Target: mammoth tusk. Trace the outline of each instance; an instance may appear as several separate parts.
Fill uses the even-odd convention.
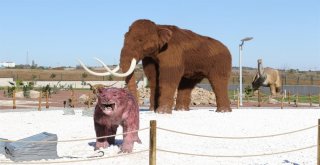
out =
[[[129,75],[134,71],[136,65],[136,61],[137,62],[135,58],[132,59],[130,66],[128,71],[124,73],[116,73],[116,71],[112,70],[99,59],[98,58],[94,58],[99,62],[100,62],[109,73],[114,76],[119,77],[125,77]]]
[[[108,76],[112,74],[108,72],[98,73],[100,72],[95,72],[86,67],[84,63],[80,60],[78,59],[79,62],[82,67],[88,72],[93,75],[100,76]],[[111,71],[114,72],[115,72],[119,70],[121,68],[118,66]]]

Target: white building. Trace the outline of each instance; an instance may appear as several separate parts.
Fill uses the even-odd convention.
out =
[[[11,68],[15,67],[15,63],[13,62],[0,62],[0,68],[3,67],[7,67]]]

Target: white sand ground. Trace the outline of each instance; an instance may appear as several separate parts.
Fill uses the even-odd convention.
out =
[[[284,151],[301,148],[317,144],[317,128],[315,127],[304,131],[286,135],[268,138],[252,139],[216,139],[178,134],[157,129],[157,148],[166,150],[196,154],[210,155],[207,157],[168,153],[157,151],[157,165],[192,165],[196,164],[207,165],[217,164],[220,165],[257,165],[300,164],[312,165],[316,164],[316,147],[294,152],[274,155],[250,157],[208,157],[211,155],[224,155],[228,156],[237,155],[254,155],[274,153]],[[235,110],[231,113],[217,113],[210,109],[200,109],[187,112],[178,112],[174,111],[172,115],[161,115],[146,111],[141,111],[140,116],[140,128],[144,128],[149,127],[149,120],[157,120],[157,126],[163,128],[196,134],[215,136],[256,136],[283,133],[317,125],[320,114],[320,109],[245,109]],[[95,137],[92,117],[82,116],[81,110],[77,109],[75,115],[63,115],[63,110],[39,111],[0,112],[0,138],[6,138],[12,140],[17,140],[43,132],[47,132],[57,134],[59,140],[77,139]],[[149,130],[138,132],[143,144],[135,144],[133,153],[135,154],[111,158],[109,156],[118,156],[119,148],[116,146],[112,146],[104,150],[105,156],[100,160],[94,160],[85,162],[67,163],[65,164],[130,164],[143,165],[149,163],[149,152],[135,153],[149,148]],[[46,161],[76,161],[84,159],[75,159],[67,158],[68,156],[85,157],[94,154],[93,147],[87,144],[96,140],[87,140],[83,141],[58,143],[58,154],[62,159],[33,161],[37,163],[46,164]],[[0,154],[0,164],[7,164],[13,163],[2,154]],[[122,136],[116,136],[117,142],[121,143]],[[119,133],[123,132],[121,128],[117,132]]]

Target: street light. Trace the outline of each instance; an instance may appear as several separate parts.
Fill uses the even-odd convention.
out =
[[[253,37],[247,37],[242,39],[241,40],[241,44],[239,44],[239,66],[240,78],[239,76],[240,85],[239,89],[240,89],[239,94],[240,96],[239,95],[240,99],[240,106],[244,105],[242,103],[242,60],[241,62],[242,52],[243,46],[245,41],[249,41],[253,39]]]

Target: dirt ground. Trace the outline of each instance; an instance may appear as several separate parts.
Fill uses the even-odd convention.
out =
[[[72,93],[71,91],[60,91],[56,94],[52,94],[50,98],[48,100],[49,109],[63,108],[64,107],[64,102],[65,100],[67,104],[65,106],[68,107],[68,101],[71,97]],[[38,98],[34,99],[21,98],[17,98],[16,103],[16,109],[37,109],[38,107],[39,100]],[[12,109],[13,107],[13,103],[12,98],[4,97],[3,92],[5,91],[1,90],[0,91],[0,110],[8,109]],[[90,90],[75,90],[74,93],[74,97],[76,100],[74,106],[76,108],[84,108],[88,106],[84,104],[79,102],[79,97],[83,94],[94,96],[93,95]],[[287,103],[283,104],[284,108],[311,108],[309,104],[301,104],[303,103],[298,104],[298,107],[294,104],[293,103],[289,104]],[[278,103],[274,104],[263,102],[265,103],[261,103],[260,107],[265,107],[280,108],[282,103]],[[243,106],[241,107],[249,107],[258,108],[259,106],[257,102],[248,102],[244,100],[243,102]],[[236,109],[237,107],[237,101],[235,100],[230,100],[232,109]],[[42,98],[41,103],[41,108],[44,109],[46,108],[46,98]],[[201,107],[212,107],[212,105],[199,105],[197,106],[190,106],[195,108],[200,106]],[[320,108],[318,104],[314,104],[313,103],[312,108]],[[148,105],[141,105],[139,106],[144,106],[148,107]]]

